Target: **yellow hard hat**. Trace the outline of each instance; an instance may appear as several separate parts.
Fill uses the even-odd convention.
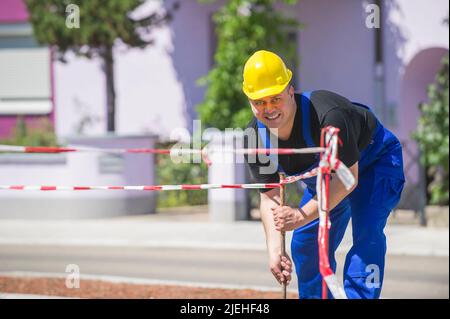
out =
[[[281,93],[289,83],[292,77],[292,72],[286,66],[281,58],[273,52],[261,50],[254,53],[247,61],[244,67],[243,76],[243,91],[252,100],[263,98],[262,97],[274,95]]]

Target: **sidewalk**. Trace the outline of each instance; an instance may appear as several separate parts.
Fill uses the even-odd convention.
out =
[[[243,221],[226,224],[221,224],[208,222],[207,215],[200,211],[189,214],[183,214],[167,212],[154,215],[88,220],[0,220],[0,244],[41,245],[76,245],[101,246],[201,248],[243,250],[265,250],[264,230],[260,221]],[[414,225],[397,225],[389,224],[386,229],[386,234],[388,242],[388,254],[397,255],[440,256],[449,256],[449,228],[423,228]],[[345,252],[350,248],[352,243],[350,226],[338,251]],[[287,243],[289,243],[293,232],[287,232]]]

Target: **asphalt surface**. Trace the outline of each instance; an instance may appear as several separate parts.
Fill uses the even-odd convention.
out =
[[[67,265],[74,264],[79,266],[81,274],[117,276],[148,279],[202,283],[223,285],[260,286],[277,289],[278,287],[268,269],[266,252],[259,250],[235,250],[231,249],[221,250],[186,248],[124,247],[102,246],[104,247],[87,246],[13,245],[4,244],[0,246],[0,272],[22,272],[56,273],[64,275]],[[388,255],[382,298],[449,298],[449,256],[430,256]],[[337,257],[339,266],[343,264],[344,255],[340,252]],[[289,288],[297,289],[295,279]],[[338,267],[338,277],[341,271]]]

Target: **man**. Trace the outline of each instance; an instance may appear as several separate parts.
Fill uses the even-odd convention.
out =
[[[355,103],[333,92],[322,90],[297,94],[290,83],[292,74],[280,57],[270,51],[258,51],[249,58],[244,67],[243,91],[247,96],[254,115],[248,127],[256,130],[257,141],[246,141],[246,147],[258,147],[301,148],[319,146],[320,130],[330,125],[340,129],[339,136],[342,143],[339,148],[338,157],[351,171],[358,183],[348,191],[333,173],[329,190],[329,196],[331,227],[329,235],[329,257],[332,270],[336,270],[335,252],[342,239],[351,216],[352,222],[353,246],[347,254],[344,269],[344,288],[348,298],[379,298],[383,280],[386,246],[384,230],[388,216],[399,200],[404,184],[404,179],[401,146],[397,138],[382,125],[368,107]],[[280,231],[294,231],[290,247],[298,278],[299,298],[321,298],[321,279],[319,268],[317,235],[318,229],[318,204],[316,196],[315,177],[304,181],[306,188],[298,207],[279,206],[279,189],[262,189],[260,195],[260,209],[265,231],[271,272],[280,283],[291,281],[292,263],[288,255],[281,256]],[[288,175],[294,175],[309,171],[318,165],[318,155],[311,154],[281,155],[270,161],[277,166],[277,171],[270,171],[262,159],[246,157],[252,176],[259,183],[275,183],[279,181],[278,171],[283,171]]]

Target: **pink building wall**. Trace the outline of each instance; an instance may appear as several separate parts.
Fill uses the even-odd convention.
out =
[[[8,23],[27,22],[29,16],[25,5],[23,0],[2,0],[0,3],[0,23]]]
[[[28,22],[29,16],[26,6],[23,0],[0,0],[0,24],[22,24]],[[11,115],[6,116],[4,115],[0,115],[0,138],[7,138],[12,136],[17,120],[17,116]],[[26,116],[24,117],[27,124],[36,125],[36,121],[42,118],[48,118],[52,124],[54,121],[54,114],[55,106],[53,98],[53,66],[50,62],[50,70],[51,90],[52,90],[50,98],[53,105],[53,109],[51,113],[47,115],[37,116]]]

